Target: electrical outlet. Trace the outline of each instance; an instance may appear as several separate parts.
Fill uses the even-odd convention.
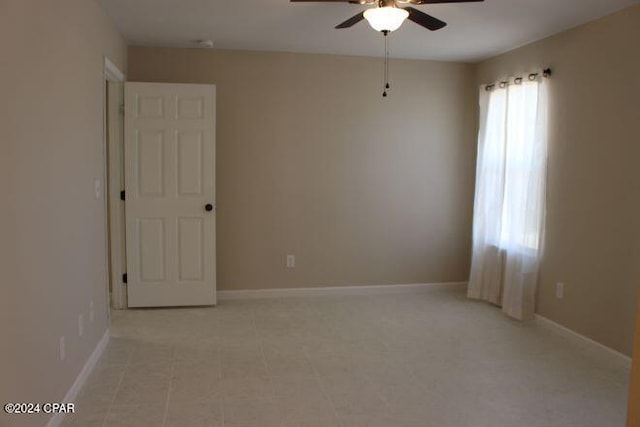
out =
[[[90,323],[93,323],[95,319],[94,310],[94,302],[92,301],[90,301],[89,308],[89,317]]]
[[[287,255],[286,260],[286,264],[287,268],[295,268],[295,255]]]
[[[565,287],[564,283],[560,282],[559,281],[556,285],[556,295],[557,299],[563,299],[564,297]]]
[[[94,186],[95,198],[100,200],[102,192],[102,188],[101,181],[98,179],[97,178],[94,182]]]
[[[84,333],[84,321],[83,314],[79,314],[78,319],[78,331],[79,337],[82,337]]]
[[[59,340],[59,355],[60,361],[64,361],[66,358],[66,349],[65,338],[63,335]]]

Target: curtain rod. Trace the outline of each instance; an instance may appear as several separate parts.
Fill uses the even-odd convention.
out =
[[[486,91],[490,91],[494,89],[497,84],[501,89],[506,87],[511,83],[508,81],[502,81],[495,84],[486,85],[485,88]],[[552,73],[551,68],[544,68],[541,75],[545,78],[551,77]],[[531,73],[527,76],[529,81],[533,81],[537,79],[540,73]],[[516,84],[522,84],[524,77],[517,77],[512,80]]]

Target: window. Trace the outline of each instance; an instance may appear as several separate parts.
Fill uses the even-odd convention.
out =
[[[484,219],[495,223],[493,235],[487,236],[490,242],[503,250],[537,251],[541,243],[544,209],[544,194],[546,167],[546,141],[540,137],[539,107],[540,93],[538,82],[524,82],[518,85],[514,84],[504,89],[496,89],[486,94],[488,101],[484,137],[484,141],[480,141],[479,177],[477,193],[485,193],[485,214],[493,213],[494,217]]]

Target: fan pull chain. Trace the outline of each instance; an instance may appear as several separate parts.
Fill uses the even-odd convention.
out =
[[[389,46],[388,37],[389,31],[383,31],[384,39],[385,43],[384,44],[385,53],[384,58],[384,88],[382,96],[387,98],[387,92],[390,88],[389,79]]]
[[[386,80],[385,89],[390,89],[390,67],[391,63],[390,56],[390,39],[389,37],[385,37],[386,41],[386,47],[385,47],[387,59],[387,63],[386,68],[387,68],[386,73],[387,77]]]

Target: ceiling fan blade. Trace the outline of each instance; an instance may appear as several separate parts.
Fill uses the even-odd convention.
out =
[[[430,15],[424,13],[414,8],[410,7],[403,8],[409,12],[408,19],[419,25],[420,25],[432,31],[438,30],[446,26],[446,23]]]
[[[407,2],[415,5],[432,4],[454,3],[462,3],[479,2],[483,2],[486,0],[407,0]]]
[[[345,21],[335,27],[337,29],[342,29],[351,27],[364,19],[364,12],[362,12]]]

